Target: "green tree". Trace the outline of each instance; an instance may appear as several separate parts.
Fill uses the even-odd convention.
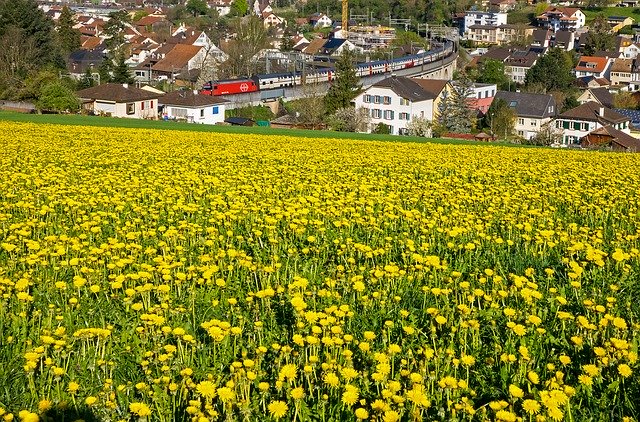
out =
[[[426,40],[416,33],[411,31],[397,31],[395,39],[391,43],[392,47],[412,46],[416,47],[427,48],[428,44],[427,40]]]
[[[130,20],[128,13],[124,10],[109,13],[109,19],[105,25],[104,29],[105,43],[106,46],[109,51],[112,58],[116,57],[119,51],[125,42],[125,30]]]
[[[538,86],[545,92],[556,90],[565,90],[569,88],[575,79],[572,73],[574,67],[572,57],[569,53],[557,48],[552,48],[544,56],[540,57],[534,66],[526,73],[525,84],[527,87]]]
[[[195,17],[207,14],[209,9],[207,4],[205,0],[187,0],[186,7],[187,11]]]
[[[80,32],[73,27],[75,23],[70,9],[65,5],[62,10],[57,25],[57,33],[59,42],[62,49],[67,55],[81,46],[80,36],[81,36]]]
[[[98,67],[97,71],[100,78],[98,83],[102,84],[111,82],[112,74],[113,63],[109,58],[105,58]]]
[[[602,14],[598,14],[591,24],[589,30],[586,35],[586,39],[583,51],[584,55],[592,55],[599,51],[609,51],[615,48],[616,43],[614,34],[612,33],[606,16]]]
[[[509,82],[505,72],[504,74],[505,67],[503,62],[495,59],[488,59],[482,61],[478,69],[478,75],[476,81],[480,83],[496,84],[500,90],[508,89]]]
[[[614,95],[614,107],[622,109],[636,109],[638,106],[638,102],[634,94],[628,91],[621,91]]]
[[[489,128],[492,134],[499,137],[504,137],[504,139],[513,134],[516,116],[515,111],[510,107],[508,105],[505,100],[498,98],[493,101],[484,118],[484,125]]]
[[[65,64],[56,41],[55,31],[53,21],[46,16],[39,8],[35,0],[0,0],[0,37],[4,37],[11,28],[16,28],[20,30],[24,39],[32,43],[37,53],[33,63],[37,67],[53,64],[58,67],[63,68]]]
[[[124,55],[119,53],[113,66],[112,73],[111,82],[120,83],[133,83],[134,79],[133,79],[131,71],[128,65],[126,64]]]
[[[231,5],[230,9],[230,14],[233,16],[238,16],[240,17],[246,15],[249,7],[247,0],[234,0]]]
[[[350,50],[345,48],[337,61],[335,65],[335,78],[328,91],[325,97],[326,110],[328,114],[334,114],[338,109],[350,107],[352,101],[362,92],[362,86],[356,72],[354,64],[354,58],[355,54]]]
[[[85,72],[78,82],[78,86],[77,87],[79,90],[88,88],[94,86],[94,81],[93,76],[89,67],[88,66]]]
[[[75,111],[79,109],[80,103],[77,97],[71,89],[60,82],[54,82],[43,87],[36,104],[39,110],[56,111],[56,112]]]
[[[437,133],[441,134],[445,132],[464,133],[469,133],[475,125],[477,112],[472,106],[473,96],[472,83],[464,72],[454,84],[454,88],[450,91],[446,91],[445,98],[440,102],[436,116],[436,124],[434,129]]]

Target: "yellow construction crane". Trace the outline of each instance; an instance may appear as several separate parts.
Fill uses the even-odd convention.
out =
[[[348,22],[349,19],[348,14],[348,0],[342,0],[342,30],[344,34],[345,39],[347,38]]]

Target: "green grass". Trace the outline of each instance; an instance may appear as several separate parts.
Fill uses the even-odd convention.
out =
[[[440,139],[405,136],[370,134],[331,131],[326,130],[283,129],[267,127],[252,127],[213,125],[201,125],[189,123],[132,119],[77,115],[29,114],[6,111],[0,111],[0,121],[26,122],[31,123],[83,126],[113,127],[167,130],[245,134],[277,135],[310,138],[333,138],[401,142],[410,142],[479,145],[499,145],[520,146],[512,144],[499,142],[488,143],[447,138]]]
[[[636,23],[640,21],[640,8],[624,7],[604,7],[600,8],[581,9],[586,17],[586,22],[588,23],[594,20],[597,15],[602,14],[606,17],[613,16],[625,16],[632,17]]]

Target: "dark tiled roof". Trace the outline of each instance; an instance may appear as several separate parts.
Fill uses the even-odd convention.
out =
[[[174,91],[166,94],[159,99],[159,104],[169,105],[173,105],[189,107],[203,107],[213,105],[226,103],[228,101],[221,98],[213,96],[196,94],[193,91],[190,90],[186,91]]]
[[[372,85],[375,87],[382,87],[389,88],[398,95],[406,99],[413,101],[422,101],[436,98],[432,93],[428,92],[412,79],[401,76],[392,76]]]
[[[511,51],[508,49],[498,47],[500,48],[495,48],[491,49],[481,57],[481,60],[486,59],[490,59],[502,61],[506,60],[511,54]]]
[[[558,117],[560,118],[573,119],[599,122],[603,125],[618,123],[631,120],[629,118],[606,107],[594,101],[590,101],[563,113]],[[600,116],[600,111],[602,108],[604,112],[604,116]]]
[[[543,94],[503,91],[497,91],[495,98],[504,100],[508,106],[514,108],[517,116],[539,118],[552,117],[556,115],[556,105],[554,97],[549,94]],[[551,106],[553,111],[548,111]]]
[[[515,51],[504,63],[511,66],[526,67],[532,67],[535,63],[539,55],[532,51]]]
[[[611,140],[606,143],[608,144],[616,144],[620,146],[624,149],[630,152],[640,152],[640,139],[635,138],[632,136],[610,126],[604,126],[591,132],[580,140],[582,141],[586,141],[590,135],[603,135],[611,137]],[[594,145],[594,147],[598,147],[600,145]]]
[[[108,83],[81,90],[76,92],[77,96],[82,99],[99,100],[119,102],[137,101],[153,99],[159,98],[159,94],[154,93],[131,86],[126,87],[122,84],[112,83]]]
[[[419,85],[422,89],[431,94],[435,98],[440,94],[449,82],[448,80],[432,79],[413,78],[412,80]]]
[[[601,88],[591,88],[590,91],[594,97],[598,100],[598,102],[604,106],[609,108],[613,108],[614,99],[613,95],[607,88],[603,87]]]

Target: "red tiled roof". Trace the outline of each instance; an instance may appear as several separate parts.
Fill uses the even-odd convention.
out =
[[[604,57],[582,56],[580,59],[578,64],[575,68],[576,71],[581,71],[594,72],[598,73],[603,72],[606,68],[608,61],[608,59]],[[589,68],[589,64],[596,65]]]
[[[202,48],[201,46],[195,46],[183,44],[176,44],[170,51],[166,53],[165,57],[156,63],[152,68],[152,70],[164,72],[176,72],[187,67],[189,61],[194,58]]]

